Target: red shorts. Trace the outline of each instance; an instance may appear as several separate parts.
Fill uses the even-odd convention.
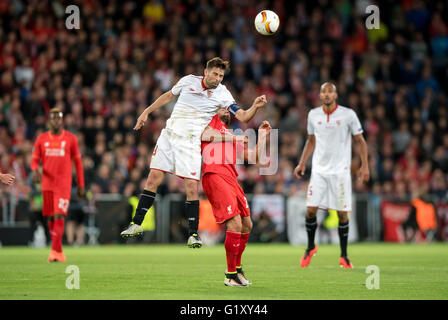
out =
[[[208,173],[203,176],[202,181],[203,190],[211,204],[214,216],[217,223],[222,223],[238,215],[245,217],[250,216],[250,209],[244,192],[235,179],[227,176],[214,173]]]
[[[70,201],[70,193],[64,192],[50,191],[42,191],[43,197],[43,207],[42,212],[43,216],[53,216],[57,214],[67,215],[67,213]]]

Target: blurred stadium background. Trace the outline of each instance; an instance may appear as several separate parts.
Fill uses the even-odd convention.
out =
[[[135,201],[146,180],[151,152],[174,104],[168,105],[150,115],[150,121],[141,132],[133,132],[134,121],[145,108],[186,74],[202,74],[205,62],[216,55],[231,61],[231,69],[224,82],[241,106],[249,106],[256,95],[267,94],[268,104],[247,126],[233,121],[233,128],[256,128],[262,120],[269,120],[273,128],[279,128],[279,169],[275,175],[260,176],[256,166],[239,166],[239,180],[249,197],[254,223],[251,241],[302,244],[307,241],[304,226],[306,180],[294,180],[292,173],[305,142],[307,112],[319,104],[318,93],[322,81],[335,81],[339,94],[338,103],[355,109],[362,122],[369,151],[370,181],[366,186],[353,181],[354,203],[350,241],[357,241],[448,241],[448,129],[448,2],[415,0],[389,1],[349,0],[327,1],[184,0],[116,1],[47,1],[0,0],[0,171],[16,175],[16,185],[10,188],[1,186],[0,217],[0,240],[3,245],[42,245],[42,230],[39,222],[41,199],[39,187],[31,184],[30,165],[33,141],[45,128],[50,107],[59,107],[65,111],[65,128],[76,134],[80,142],[89,197],[87,201],[79,201],[73,197],[69,215],[81,221],[85,228],[84,244],[120,243],[119,232],[129,223]],[[178,177],[168,175],[160,189],[154,210],[145,221],[146,236],[132,241],[139,243],[185,243],[187,225],[183,211],[183,183]],[[267,37],[257,34],[253,26],[253,18],[261,9],[271,9],[280,16],[281,24],[277,34]],[[222,241],[222,231],[215,224],[205,197],[201,203],[201,233],[206,243],[212,244]],[[332,213],[322,212],[319,216],[322,226],[317,235],[320,242],[337,242],[336,222]],[[380,8],[381,29],[367,30],[365,8],[372,3]],[[72,4],[78,5],[81,14],[79,30],[67,30],[65,8]],[[419,229],[415,239],[408,239],[400,226],[408,219],[414,203]],[[433,205],[434,210],[416,203],[417,197]],[[356,156],[353,161],[353,173],[359,167],[360,161]]]

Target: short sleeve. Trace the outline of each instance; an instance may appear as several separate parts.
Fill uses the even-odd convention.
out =
[[[311,117],[311,113],[312,112],[308,113],[307,122],[307,131],[308,135],[314,135],[314,128],[312,124]]]
[[[184,76],[172,87],[171,91],[173,95],[179,95],[184,87],[189,83],[188,78],[189,80],[189,76]]]
[[[227,108],[232,105],[237,103],[235,101],[235,100],[230,92],[226,87],[223,91],[221,102],[221,107],[223,108]]]
[[[353,111],[350,113],[352,114],[351,119],[349,125],[350,131],[352,135],[357,135],[362,133],[363,131],[361,124],[355,112]]]

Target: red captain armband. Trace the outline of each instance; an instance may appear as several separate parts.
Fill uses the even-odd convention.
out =
[[[229,112],[235,116],[237,111],[241,109],[237,104],[232,104],[230,105],[226,108]]]

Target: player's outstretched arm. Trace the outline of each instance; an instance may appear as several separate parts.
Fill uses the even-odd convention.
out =
[[[255,99],[252,105],[248,110],[244,110],[240,109],[236,112],[235,116],[238,120],[246,123],[250,121],[255,115],[259,108],[263,107],[267,102],[265,94],[256,98]]]
[[[304,174],[305,174],[306,164],[309,157],[310,157],[314,150],[315,146],[315,135],[308,135],[304,150],[299,161],[299,163],[294,170],[294,174],[296,178],[301,179]]]
[[[138,118],[136,124],[134,128],[134,130],[138,130],[144,126],[150,113],[158,109],[164,105],[172,101],[176,96],[171,91],[168,91],[163,94],[158,98],[150,106],[146,108]]]
[[[239,135],[235,135],[228,133],[221,133],[210,126],[207,126],[204,130],[201,136],[201,141],[208,142],[218,143],[221,142],[230,142],[234,141],[239,142],[246,144],[247,144],[248,140],[246,136]]]
[[[358,148],[361,159],[361,166],[358,172],[358,178],[362,180],[363,182],[367,182],[370,178],[370,176],[368,164],[368,150],[366,142],[362,134],[357,134],[359,135],[354,135],[354,140],[359,144],[359,148]]]
[[[9,174],[4,174],[0,173],[0,182],[2,182],[4,184],[9,186],[13,184],[15,180],[15,177],[13,175]]]
[[[258,131],[258,142],[255,149],[246,149],[244,153],[244,160],[247,161],[252,160],[250,159],[255,159],[256,163],[260,163],[260,157],[264,152],[265,151],[267,138],[270,132],[271,128],[271,127],[268,121],[263,121],[261,125],[259,126]]]

